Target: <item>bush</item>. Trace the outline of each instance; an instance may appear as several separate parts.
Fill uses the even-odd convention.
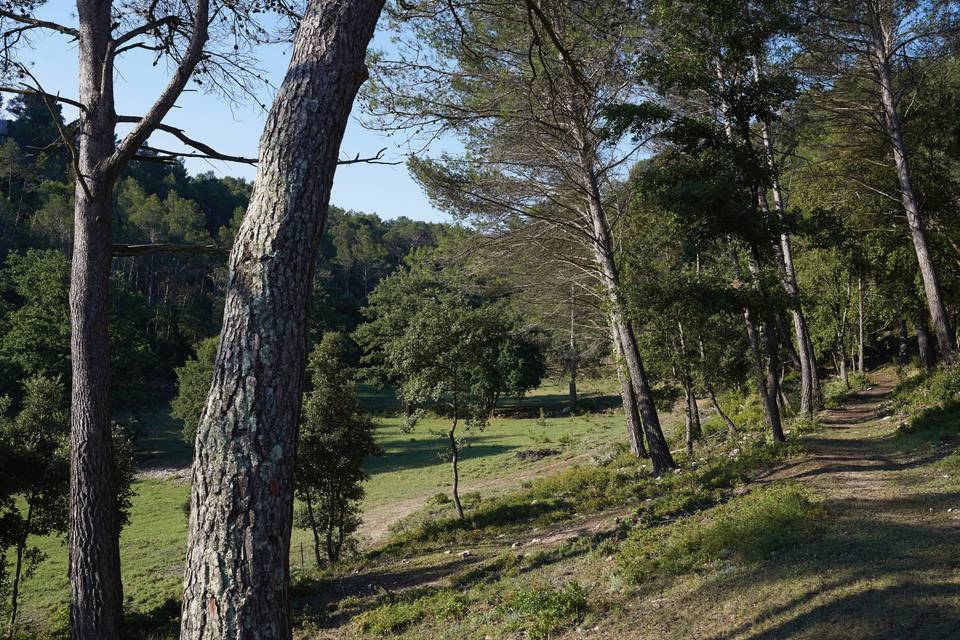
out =
[[[798,484],[789,483],[765,487],[735,499],[702,516],[683,520],[666,527],[636,529],[624,543],[618,556],[618,565],[629,578],[638,582],[653,576],[677,574],[708,565],[720,559],[731,559],[743,562],[756,562],[768,557],[772,553],[794,546],[816,533],[825,509],[810,492]]]
[[[528,637],[535,639],[547,638],[554,632],[581,622],[590,609],[585,592],[578,582],[571,582],[559,590],[548,586],[537,585],[530,589],[520,590],[512,593],[499,605],[498,612],[504,618],[507,628],[512,631],[525,631]]]

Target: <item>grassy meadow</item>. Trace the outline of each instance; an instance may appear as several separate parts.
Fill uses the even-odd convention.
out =
[[[460,465],[462,492],[482,491],[486,494],[506,491],[546,470],[566,464],[610,443],[624,441],[623,421],[612,382],[605,380],[585,380],[580,384],[581,413],[569,415],[566,382],[549,382],[523,399],[507,398],[486,430],[462,433],[467,440]],[[129,522],[120,539],[125,595],[130,611],[148,612],[161,606],[166,600],[179,596],[186,532],[189,489],[185,471],[191,461],[191,447],[180,438],[180,423],[170,417],[166,406],[155,412],[119,417],[139,420],[138,455],[141,472],[135,484],[135,496]],[[390,394],[362,388],[363,405],[378,417],[377,439],[385,455],[369,461],[370,479],[366,485],[364,538],[383,538],[389,525],[409,513],[420,509],[432,495],[449,492],[450,472],[446,457],[446,420],[432,416],[421,419],[413,430],[405,433],[398,403]],[[23,587],[24,619],[39,622],[65,616],[68,591],[66,546],[61,538],[40,539],[38,545],[47,557]],[[306,531],[294,530],[290,562],[295,572],[300,569],[302,545],[304,565],[311,567],[310,540]],[[551,449],[554,453],[537,460],[522,460],[515,454],[528,449]]]

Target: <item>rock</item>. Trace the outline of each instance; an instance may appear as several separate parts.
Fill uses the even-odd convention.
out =
[[[469,550],[465,550],[458,553],[458,557],[460,558],[464,558],[468,557],[472,555],[470,551]]]

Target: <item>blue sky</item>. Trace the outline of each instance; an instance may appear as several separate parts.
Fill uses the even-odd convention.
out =
[[[396,166],[358,164],[339,167],[333,189],[332,202],[340,207],[379,214],[382,218],[407,217],[432,221],[448,220],[447,216],[432,207],[403,164]],[[250,105],[230,106],[218,97],[195,91],[183,95],[164,122],[184,129],[190,135],[229,155],[255,156],[265,114],[260,108]],[[24,51],[22,57],[47,92],[76,98],[78,85],[75,45],[65,36],[57,34],[34,37],[32,50]],[[117,112],[126,115],[139,115],[147,109],[166,80],[168,71],[163,65],[153,66],[151,57],[144,52],[133,51],[119,62],[116,83]],[[341,150],[343,156],[370,156],[386,146],[386,160],[403,161],[407,149],[400,138],[394,138],[363,128],[355,111],[348,126]],[[289,61],[289,45],[272,45],[258,50],[262,68],[267,72],[273,85],[279,85]],[[256,170],[249,166],[190,159],[186,165],[191,174],[211,170],[220,175],[233,175],[252,179]],[[74,4],[67,0],[51,0],[37,12],[38,17],[72,25],[76,24]],[[164,148],[183,149],[177,142],[157,133],[152,139],[153,143]],[[379,31],[373,46],[389,47],[386,35]],[[262,101],[269,106],[272,94],[265,94]]]

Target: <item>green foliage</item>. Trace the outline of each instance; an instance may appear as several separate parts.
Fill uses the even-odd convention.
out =
[[[176,371],[178,393],[171,403],[171,415],[183,423],[183,439],[190,444],[194,442],[198,425],[206,404],[206,399],[212,382],[219,337],[210,337],[195,345],[195,356],[190,358],[180,367]]]
[[[571,582],[558,589],[547,585],[535,585],[529,589],[518,590],[506,596],[497,609],[509,631],[525,632],[528,638],[536,639],[545,639],[561,629],[572,626],[582,621],[590,609],[585,589],[578,582]]]
[[[70,329],[68,302],[70,263],[62,253],[51,250],[30,250],[22,255],[12,253],[7,256],[6,267],[0,274],[0,287],[18,303],[8,310],[1,321],[5,329],[0,339],[0,358],[14,365],[21,377],[41,374],[70,380]],[[115,374],[112,379],[116,397],[121,404],[135,404],[147,390],[147,384],[155,373],[158,355],[154,346],[143,334],[150,317],[141,297],[128,289],[117,279],[111,282],[110,302],[111,306],[110,337],[111,366]]]
[[[618,566],[631,579],[638,582],[654,577],[682,573],[723,561],[747,563],[763,561],[777,552],[805,543],[821,529],[825,510],[811,492],[794,482],[758,488],[702,515],[679,521],[668,526],[636,529],[623,544],[617,558]]]
[[[22,405],[13,416],[10,398],[0,398],[0,464],[4,471],[0,483],[0,602],[0,611],[6,611],[14,588],[22,592],[22,582],[32,576],[37,566],[45,557],[40,548],[32,545],[32,537],[66,534],[68,519],[69,459],[68,425],[63,384],[57,380],[38,376],[27,380],[24,384]]]
[[[304,398],[295,475],[295,489],[298,497],[304,504],[298,514],[298,523],[312,531],[316,548],[324,539],[327,559],[331,564],[338,561],[343,550],[353,547],[353,535],[360,523],[360,502],[364,495],[362,484],[368,477],[361,467],[365,459],[383,453],[373,440],[374,423],[363,414],[355,392],[353,372],[344,364],[344,337],[337,333],[327,333],[309,357],[308,373],[312,389]],[[321,561],[318,551],[317,564]]]

